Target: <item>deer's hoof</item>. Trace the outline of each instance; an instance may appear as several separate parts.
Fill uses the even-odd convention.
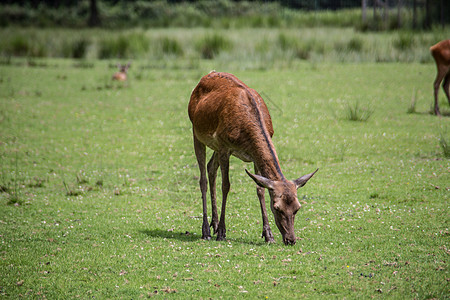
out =
[[[227,239],[224,237],[218,236],[216,239],[216,241],[224,241]]]
[[[265,242],[268,243],[275,243],[275,241],[272,233],[270,229],[263,230],[262,236],[260,236],[265,238]]]

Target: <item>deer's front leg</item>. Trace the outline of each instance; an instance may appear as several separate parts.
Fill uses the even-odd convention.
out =
[[[262,214],[263,226],[262,237],[264,237],[266,242],[270,243],[274,243],[275,241],[269,224],[266,207],[265,202],[265,189],[262,187],[258,186],[256,190],[257,190],[257,194],[260,204]],[[254,169],[256,174],[260,175],[259,171],[258,170],[255,165]]]
[[[269,224],[266,207],[265,202],[265,195],[264,197],[265,189],[262,187],[257,187],[257,193],[261,208],[262,215],[263,225],[262,237],[264,237],[266,242],[270,243],[274,243],[275,241]]]
[[[212,217],[211,221],[210,226],[213,230],[213,233],[216,234],[218,229],[218,222],[219,224],[218,217],[217,209],[216,192],[216,184],[217,170],[219,166],[218,156],[216,152],[214,152],[207,166],[208,176],[209,181],[210,191],[212,210]]]
[[[209,240],[211,239],[210,228],[208,223],[207,206],[207,191],[206,164],[206,146],[199,141],[194,134],[194,148],[200,171],[200,178],[199,182],[202,196],[203,216],[202,231],[202,239]]]
[[[223,153],[220,153],[218,158],[221,171],[222,179],[222,205],[220,221],[219,221],[217,233],[217,241],[225,240],[226,236],[225,216],[226,210],[226,202],[228,193],[230,189],[229,172],[229,158],[230,154],[227,152]]]

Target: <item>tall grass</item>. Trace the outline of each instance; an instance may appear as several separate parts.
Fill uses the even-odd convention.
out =
[[[374,111],[372,108],[368,107],[361,107],[358,101],[353,104],[347,104],[345,111],[345,117],[347,120],[354,121],[364,122],[368,120],[372,115]]]
[[[192,28],[196,27],[215,28],[228,28],[261,27],[270,28],[279,27],[336,26],[343,27],[358,24],[361,18],[359,9],[342,10],[337,12],[321,11],[303,11],[286,8],[275,2],[267,3],[260,1],[233,1],[229,0],[213,1],[198,1],[193,3],[186,1],[177,2],[161,0],[157,1],[134,1],[124,2],[111,6],[105,2],[101,4],[101,18],[103,27],[113,29],[139,27],[149,28],[162,27],[175,27]],[[62,5],[58,8],[46,7],[43,3],[37,9],[13,4],[0,6],[0,26],[9,26],[13,25],[39,27],[52,27],[59,26],[77,28],[86,27],[89,14],[88,1],[80,1],[75,5],[69,8]]]
[[[217,33],[207,34],[203,37],[197,41],[197,45],[196,47],[202,58],[207,59],[212,59],[223,51],[230,50],[233,46],[231,41],[224,35]]]
[[[172,38],[170,38],[166,36],[167,37],[163,37],[158,40],[160,47],[161,53],[167,55],[171,55],[179,57],[183,56],[184,52],[183,48],[180,43],[176,40]]]
[[[6,45],[4,51],[7,55],[14,56],[23,56],[40,57],[44,57],[48,56],[49,46],[45,45],[45,42],[37,40],[30,36],[19,35],[13,37],[10,42],[10,43]]]
[[[71,40],[67,40],[62,43],[62,49],[63,57],[66,57],[78,59],[85,58],[87,54],[88,48],[91,43],[89,38],[85,37],[81,37],[81,38]]]
[[[358,36],[353,36],[347,43],[347,49],[350,51],[354,51],[358,52],[362,50],[364,42],[362,38]]]
[[[441,147],[443,156],[446,158],[450,158],[450,144],[446,137],[443,133],[441,133],[439,139],[439,144]]]
[[[119,31],[51,29],[40,30],[30,29],[9,28],[0,30],[0,57],[56,57],[102,59],[140,59],[144,58],[156,60],[166,55],[194,59],[217,59],[223,54],[234,61],[257,61],[268,64],[281,58],[286,61],[297,59],[315,61],[376,62],[432,62],[429,50],[430,45],[449,37],[450,29],[416,33],[406,32],[394,33],[359,33],[350,28],[308,28],[294,29],[272,28],[251,28],[228,30],[213,30],[200,28],[192,29],[181,29],[123,30]]]
[[[98,57],[102,59],[113,58],[133,58],[142,57],[149,49],[149,41],[142,32],[132,32],[128,34],[122,34],[116,37],[114,36],[109,36],[100,40],[99,45]]]
[[[412,94],[411,101],[409,108],[408,107],[407,112],[408,114],[412,114],[416,113],[417,96],[417,91],[414,89]]]
[[[393,42],[393,47],[401,51],[406,51],[411,48],[415,46],[415,37],[413,33],[411,32],[400,32],[397,37],[394,37]]]

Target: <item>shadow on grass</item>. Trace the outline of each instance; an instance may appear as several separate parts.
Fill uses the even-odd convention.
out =
[[[189,232],[188,231],[182,232],[169,231],[161,229],[148,229],[144,230],[141,230],[140,232],[150,237],[157,238],[175,239],[180,241],[189,242],[201,240],[201,238],[200,237]]]
[[[441,111],[441,116],[446,117],[450,117],[450,111]]]
[[[247,240],[232,238],[228,238],[224,241],[219,242],[215,240],[215,236],[214,235],[210,241],[202,240],[201,236],[188,232],[189,231],[181,232],[170,231],[159,229],[146,229],[139,232],[153,238],[160,238],[173,239],[184,242],[194,242],[217,243],[221,243],[225,242],[238,243],[250,245],[267,245],[263,239],[259,240]],[[273,244],[277,246],[277,243]]]
[[[435,110],[431,110],[427,111],[417,112],[419,111],[411,112],[407,113],[413,115],[428,115],[435,116],[434,111]],[[442,111],[441,109],[440,114],[441,112],[441,117],[450,117],[450,111],[445,111],[447,110]]]

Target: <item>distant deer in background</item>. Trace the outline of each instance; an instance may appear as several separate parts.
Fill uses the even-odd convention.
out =
[[[132,63],[125,64],[127,65],[122,65],[119,63],[118,65],[119,71],[114,74],[112,78],[113,80],[122,81],[126,81],[127,79],[127,72],[131,64]]]
[[[434,109],[434,113],[439,116],[440,116],[439,104],[438,103],[439,88],[442,81],[444,81],[442,86],[447,97],[450,106],[450,95],[449,91],[450,81],[450,40],[444,40],[430,47],[431,56],[432,55],[436,63],[437,67],[437,74],[436,78],[434,82],[434,98],[435,102]]]
[[[226,236],[225,214],[227,195],[230,189],[229,172],[229,160],[232,155],[246,162],[253,162],[256,174],[246,172],[258,186],[257,191],[262,213],[263,227],[262,235],[267,242],[275,242],[269,225],[264,196],[264,188],[268,188],[271,200],[270,207],[274,215],[276,224],[286,245],[292,245],[296,243],[294,228],[295,215],[301,206],[297,196],[297,189],[305,185],[315,172],[300,177],[294,180],[287,180],[281,170],[276,151],[271,138],[274,132],[269,112],[261,96],[254,90],[250,88],[232,74],[212,72],[202,78],[191,94],[188,111],[193,127],[194,148],[200,171],[200,187],[202,196],[203,212],[202,239],[211,240],[210,225],[217,234],[217,240],[224,240]],[[216,174],[220,166],[222,177],[222,208],[219,222],[216,201]],[[207,174],[209,179],[212,208],[212,223],[208,225],[207,207]],[[206,145],[215,152],[206,166]]]

